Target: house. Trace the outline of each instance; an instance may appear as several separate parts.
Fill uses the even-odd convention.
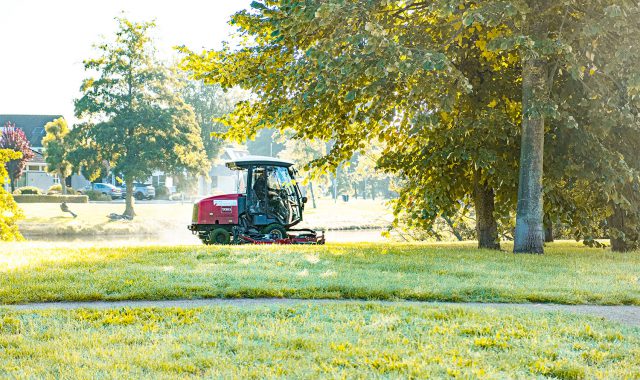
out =
[[[43,191],[47,191],[52,185],[61,183],[58,175],[48,173],[47,166],[43,154],[43,146],[42,141],[46,134],[45,129],[45,125],[50,122],[62,117],[61,115],[0,115],[0,128],[4,128],[7,122],[14,124],[24,132],[34,153],[34,157],[26,163],[24,174],[17,180],[16,187],[31,186],[37,187]],[[85,178],[80,175],[73,175],[67,179],[67,186],[72,186],[76,188],[84,187],[88,182]]]
[[[47,165],[44,159],[43,153],[42,141],[46,133],[44,128],[46,124],[58,118],[63,117],[60,115],[0,115],[0,131],[4,128],[7,122],[14,124],[24,132],[29,142],[34,153],[34,157],[28,161],[23,174],[16,183],[16,187],[30,186],[34,186],[46,191],[51,186],[60,182],[58,175],[52,175],[47,172]]]
[[[237,173],[227,168],[225,163],[249,155],[249,152],[244,148],[233,146],[228,146],[223,148],[219,157],[212,166],[209,172],[209,182],[204,176],[200,176],[198,190],[199,188],[199,195],[204,196],[215,194],[222,194],[235,193],[237,190]]]

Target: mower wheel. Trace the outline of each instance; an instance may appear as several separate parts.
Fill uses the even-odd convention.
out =
[[[275,237],[277,239],[283,239],[287,238],[288,235],[285,227],[280,224],[276,223],[267,226],[262,230],[263,234],[267,235],[271,235]]]
[[[209,234],[209,238],[208,240],[209,244],[222,245],[226,245],[230,244],[230,233],[226,230],[222,228],[217,228],[219,229],[212,230]]]

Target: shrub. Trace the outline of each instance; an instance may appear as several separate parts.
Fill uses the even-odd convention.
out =
[[[183,195],[185,194],[179,193],[174,193],[169,196],[169,200],[174,201],[179,201],[187,199],[188,198]]]
[[[170,195],[170,189],[165,186],[155,186],[155,195],[156,199],[169,199]]]
[[[17,189],[12,193],[15,195],[41,195],[42,191],[38,188],[33,186],[24,186],[26,187],[21,187]]]
[[[89,190],[85,192],[85,195],[88,196],[89,200],[94,201],[111,201],[112,199],[111,197],[100,192],[95,190]]]
[[[83,195],[15,195],[14,198],[17,203],[60,203],[64,202],[69,203],[88,203],[88,197]]]
[[[11,194],[4,190],[5,181],[8,176],[7,170],[5,168],[5,164],[11,160],[20,159],[22,153],[7,149],[0,149],[0,241],[9,241],[24,240],[18,229],[17,221],[24,218],[23,211],[19,208]]]
[[[47,194],[50,195],[61,194],[62,190],[62,185],[60,184],[54,184],[47,190]],[[72,195],[76,193],[74,189],[70,187],[67,187],[67,194]]]

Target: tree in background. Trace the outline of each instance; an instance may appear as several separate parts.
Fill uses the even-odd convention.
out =
[[[68,144],[71,148],[67,154],[67,158],[76,174],[80,174],[90,181],[94,181],[101,177],[102,174],[108,171],[105,165],[108,161],[102,154],[102,150],[95,140],[91,139],[91,130],[95,127],[89,123],[75,124],[67,136]]]
[[[307,184],[313,208],[317,207],[315,194],[317,189],[314,189],[314,181],[317,185],[319,183],[326,187],[328,183],[328,177],[318,172],[314,173],[311,166],[312,162],[326,154],[326,144],[320,140],[308,141],[290,138],[286,138],[284,142],[284,149],[278,153],[278,157],[294,162],[300,173],[299,176],[303,185]]]
[[[233,111],[236,103],[248,96],[238,89],[233,89],[229,91],[225,91],[218,85],[206,85],[201,81],[184,80],[184,85],[181,90],[185,103],[192,107],[201,130],[201,137],[203,141],[205,151],[209,160],[214,160],[219,156],[221,148],[225,145],[225,140],[217,136],[223,133],[228,129],[221,123],[216,120]]]
[[[550,119],[545,156],[546,165],[545,174],[545,195],[550,204],[545,208],[550,221],[571,229],[572,235],[592,245],[599,245],[595,239],[608,235],[611,239],[611,246],[614,251],[626,251],[640,247],[640,158],[637,153],[640,142],[640,86],[637,63],[640,59],[640,50],[637,46],[637,39],[628,34],[619,34],[601,47],[592,36],[584,36],[574,49],[573,54],[589,57],[589,64],[570,75],[558,76],[552,96],[559,104],[557,112]],[[624,22],[625,15],[610,11],[601,22],[606,23]]]
[[[5,168],[5,164],[11,161],[20,159],[22,154],[21,152],[10,149],[0,149],[0,241],[14,241],[23,239],[18,229],[17,221],[23,218],[23,213],[14,200],[12,195],[4,189],[4,185],[9,174]]]
[[[282,141],[282,136],[280,132],[273,129],[268,128],[259,131],[254,135],[246,139],[247,150],[253,155],[276,157],[286,148]]]
[[[545,154],[545,140],[552,128],[574,128],[583,126],[576,123],[578,109],[565,106],[584,100],[596,98],[606,103],[612,99],[610,95],[599,91],[598,87],[590,88],[588,97],[579,97],[580,92],[564,91],[569,97],[565,98],[556,96],[563,91],[558,87],[571,82],[569,78],[580,87],[588,86],[583,79],[598,72],[603,68],[608,72],[607,61],[627,61],[632,71],[638,72],[637,59],[637,44],[631,43],[640,37],[640,26],[635,20],[639,10],[637,3],[608,0],[528,0],[524,1],[488,1],[470,5],[461,15],[463,23],[469,27],[503,24],[513,33],[495,38],[488,44],[492,50],[518,53],[522,70],[522,123],[519,186],[514,248],[515,253],[542,253],[545,236],[543,225],[544,211],[543,194],[548,194],[548,189],[543,183],[543,165]],[[605,159],[609,161],[616,160],[617,151],[609,151]],[[628,99],[619,104],[618,112],[629,105]],[[603,66],[597,66],[594,61],[596,56]]]
[[[43,140],[44,155],[49,173],[55,173],[59,176],[63,195],[67,194],[66,178],[72,174],[72,166],[68,156],[71,149],[69,135],[69,129],[64,118],[59,118],[46,124],[45,127],[46,134]]]
[[[125,215],[134,216],[133,186],[134,180],[146,180],[156,169],[167,173],[206,172],[208,165],[200,130],[192,108],[185,103],[181,95],[180,83],[175,74],[155,60],[149,31],[154,27],[154,23],[135,23],[119,17],[115,41],[97,46],[101,54],[98,58],[85,61],[85,69],[98,75],[84,80],[81,88],[82,97],[75,102],[76,117],[89,121],[82,130],[85,134],[81,140],[94,142],[104,159],[108,160],[114,173],[122,173],[127,187]]]
[[[22,175],[28,161],[32,159],[35,155],[30,146],[28,139],[22,130],[9,122],[7,122],[3,128],[0,137],[0,149],[8,149],[22,153],[18,158],[14,158],[7,161],[4,164],[10,180],[11,192],[15,191],[17,181]]]

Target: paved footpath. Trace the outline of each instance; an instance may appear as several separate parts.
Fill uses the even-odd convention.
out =
[[[208,299],[186,300],[146,301],[106,301],[84,302],[60,302],[36,303],[17,305],[0,305],[0,309],[4,308],[10,310],[29,311],[59,309],[68,310],[83,308],[103,309],[128,307],[133,308],[165,308],[169,307],[190,308],[221,306],[232,306],[243,307],[291,305],[346,303],[355,304],[375,304],[399,306],[405,305],[430,307],[439,306],[454,306],[476,308],[520,309],[543,312],[555,311],[589,315],[599,317],[632,326],[640,327],[640,306],[614,306],[580,305],[534,304],[475,303],[424,302],[412,301],[372,301],[350,300],[304,299],[291,299],[262,298],[258,299]]]

